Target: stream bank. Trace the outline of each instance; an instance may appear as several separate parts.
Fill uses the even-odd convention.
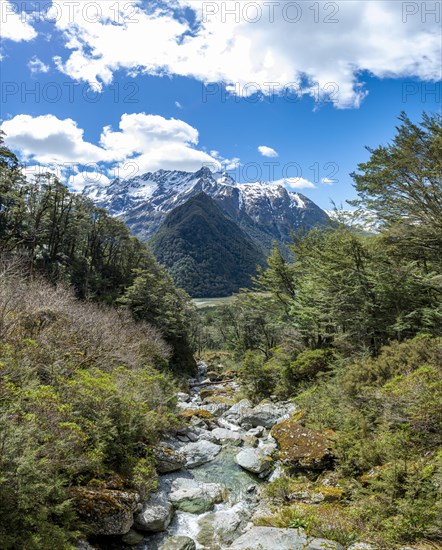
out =
[[[267,482],[284,475],[283,463],[279,459],[286,456],[293,462],[314,468],[328,460],[328,450],[320,435],[303,428],[296,436],[296,446],[292,440],[294,427],[299,431],[299,425],[293,420],[296,416],[296,407],[290,403],[264,402],[256,406],[246,399],[235,401],[240,388],[233,379],[223,380],[209,373],[205,364],[200,363],[198,378],[189,381],[189,393],[178,393],[178,405],[188,422],[183,429],[165,439],[158,448],[157,468],[160,474],[158,488],[145,503],[138,505],[132,528],[109,549],[158,550],[244,550],[248,549],[277,550],[344,550],[337,542],[307,537],[302,529],[256,526],[260,518],[272,514],[268,504],[262,495],[262,489]]]

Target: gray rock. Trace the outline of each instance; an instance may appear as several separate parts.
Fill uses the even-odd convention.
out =
[[[250,400],[246,399],[243,399],[236,403],[228,409],[227,413],[231,415],[238,415],[242,413],[245,409],[249,409],[253,406]]]
[[[177,399],[182,402],[188,402],[190,399],[190,395],[186,393],[182,392],[178,392],[176,395]]]
[[[337,543],[323,539],[314,539],[306,535],[302,530],[287,528],[283,529],[270,527],[253,527],[248,531],[233,542],[229,549],[234,550],[315,550],[343,550],[343,547]]]
[[[264,454],[271,455],[278,449],[276,442],[268,441],[263,441],[265,442],[260,441],[258,449],[259,448]]]
[[[244,446],[251,447],[257,447],[258,445],[259,440],[255,436],[251,435],[245,435],[243,438]]]
[[[229,409],[229,405],[224,403],[210,403],[200,407],[207,411],[212,413],[214,417],[217,417],[224,413]]]
[[[348,547],[347,550],[377,550],[378,547],[375,546],[371,544],[362,542],[357,542]],[[402,550],[406,550],[404,549],[399,549]]]
[[[171,449],[166,445],[160,445],[154,449],[154,455],[156,462],[156,468],[158,473],[162,474],[171,472],[179,470],[183,468],[185,464],[185,459],[184,455]]]
[[[185,512],[200,514],[212,510],[215,503],[222,502],[226,491],[222,485],[214,483],[200,483],[193,479],[183,478],[179,478],[173,482],[169,498],[176,508]]]
[[[205,440],[213,443],[217,443],[217,439],[212,433],[212,431],[205,429],[198,428],[198,437],[199,441]]]
[[[279,479],[285,475],[285,472],[281,464],[277,464],[272,473],[268,479],[269,482],[276,481],[274,480]]]
[[[190,425],[195,428],[196,427],[202,428],[203,429],[207,429],[207,423],[201,418],[195,415],[191,417],[190,421]]]
[[[221,446],[206,440],[200,440],[202,441],[193,442],[186,444],[181,450],[186,458],[186,466],[189,468],[193,468],[213,460],[217,454],[221,451]]]
[[[172,536],[167,539],[159,548],[159,550],[196,550],[196,545],[194,540],[189,537],[185,536]]]
[[[168,501],[166,492],[161,490],[152,494],[149,500],[144,505],[142,510],[135,518],[135,527],[140,530],[148,532],[157,532],[164,531],[168,526],[173,516],[173,505]]]
[[[130,529],[130,531],[122,537],[122,541],[126,544],[130,546],[134,546],[142,542],[145,536],[144,534],[137,531],[133,529]]]
[[[224,417],[222,416],[217,419],[217,424],[222,428],[224,428],[229,430],[238,432],[242,431],[241,427],[238,425],[234,423],[238,421],[238,417]]]
[[[285,418],[288,418],[297,408],[293,405],[285,405],[268,402],[263,402],[255,407],[242,410],[240,414],[240,425],[251,425],[254,427],[262,426],[266,428],[270,428]]]
[[[242,437],[240,433],[236,432],[223,428],[215,428],[211,433],[217,443],[222,444],[230,444],[236,446],[240,445],[242,441]]]
[[[248,430],[246,435],[249,435],[257,437],[261,437],[263,434],[265,430],[264,426],[258,426]]]
[[[229,509],[223,510],[205,515],[199,520],[199,524],[200,530],[198,536],[198,542],[206,548],[224,548],[242,533],[244,527],[246,522],[250,517],[250,513],[247,509],[245,503],[239,503]]]
[[[188,435],[187,436],[191,442],[195,442],[199,440],[199,436],[193,431],[191,431],[189,430],[186,435]]]
[[[265,454],[259,449],[250,448],[246,448],[238,453],[235,458],[235,460],[240,466],[246,470],[257,474],[261,474],[268,471],[270,469],[272,462],[271,458]]]

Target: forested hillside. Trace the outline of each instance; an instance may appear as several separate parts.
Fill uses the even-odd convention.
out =
[[[73,288],[77,297],[101,303],[123,305],[131,310],[136,317],[148,322],[158,328],[172,347],[171,365],[176,369],[193,370],[194,364],[186,333],[189,300],[183,292],[175,288],[169,276],[157,263],[144,244],[132,236],[124,224],[108,215],[106,211],[97,207],[88,199],[70,191],[50,174],[40,176],[29,182],[22,175],[18,159],[3,145],[0,150],[0,246],[4,258],[20,258],[27,272],[31,275],[38,273],[54,284],[63,283]]]
[[[250,238],[230,219],[226,216],[212,199],[204,193],[200,193],[169,213],[164,222],[149,243],[158,261],[167,268],[177,286],[186,290],[193,297],[214,297],[229,296],[241,288],[250,286],[252,276],[256,274],[257,267],[265,263],[264,255]]]
[[[442,181],[442,128],[440,115],[425,115],[419,126],[402,115],[393,143],[370,150],[370,160],[360,165],[353,175],[359,198],[356,204],[376,215],[381,232],[371,236],[342,224],[314,230],[291,245],[295,261],[289,264],[277,248],[255,281],[255,292],[241,291],[231,305],[206,310],[199,346],[212,363],[235,369],[250,399],[289,399],[300,408],[286,427],[285,474],[270,484],[266,491],[273,506],[259,524],[280,527],[304,527],[310,535],[330,538],[346,545],[365,539],[382,547],[419,541],[432,545],[442,541],[440,480],[442,473]],[[318,431],[329,440],[334,467],[293,466],[298,426]],[[326,485],[325,497],[315,501],[315,495]]]
[[[157,482],[152,446],[164,431],[175,424],[175,389],[172,373],[180,376],[196,372],[189,332],[192,307],[185,293],[176,289],[166,272],[157,264],[144,245],[130,235],[124,224],[115,220],[88,200],[71,192],[49,174],[31,182],[23,177],[18,160],[3,144],[0,150],[0,456],[0,546],[5,549],[24,549],[31,550],[76,548],[76,540],[94,528],[97,533],[116,527],[100,524],[103,507],[116,517],[132,517],[139,499],[145,498]]]

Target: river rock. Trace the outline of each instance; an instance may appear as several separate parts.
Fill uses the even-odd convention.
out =
[[[232,415],[240,415],[244,410],[252,408],[252,404],[250,400],[247,399],[243,399],[241,400],[230,407],[227,412]]]
[[[279,448],[279,458],[285,464],[294,467],[313,469],[321,469],[327,466],[330,462],[331,456],[330,447],[330,443],[326,436],[320,433],[305,427],[300,424],[293,419],[289,419],[275,425],[272,429],[271,434],[275,439]]]
[[[223,403],[210,403],[206,405],[204,405],[200,408],[203,408],[209,412],[213,414],[214,417],[217,417],[226,412],[230,407],[230,405]]]
[[[148,501],[144,504],[142,511],[135,516],[135,525],[137,529],[148,532],[160,532],[165,530],[168,526],[173,516],[173,506],[168,500],[167,495],[163,489],[151,494],[151,496]]]
[[[130,546],[134,546],[137,545],[143,541],[145,537],[145,535],[133,529],[130,529],[129,532],[122,537],[122,541],[126,544]]]
[[[266,428],[270,428],[285,418],[289,416],[289,414],[295,411],[296,407],[293,405],[285,405],[268,402],[264,402],[251,409],[243,409],[240,414],[240,425],[242,426],[247,424],[255,427],[262,426]]]
[[[250,516],[250,513],[247,509],[245,503],[239,503],[229,509],[211,513],[204,515],[199,521],[200,530],[198,536],[198,542],[206,548],[224,548],[240,535],[243,530],[244,525]]]
[[[225,490],[222,485],[215,483],[200,483],[193,479],[183,478],[179,478],[173,482],[169,498],[176,508],[185,512],[200,514],[212,510],[215,504],[223,501]]]
[[[137,508],[139,501],[139,496],[136,492],[113,490],[100,488],[80,487],[75,487],[71,489],[71,495],[74,507],[81,521],[86,524],[91,535],[102,535],[107,536],[127,534],[134,522],[133,515]]]
[[[275,481],[275,480],[279,479],[285,475],[285,472],[281,464],[277,464],[272,473],[268,479],[269,482]]]
[[[182,392],[178,392],[176,395],[178,401],[184,402],[188,402],[190,399],[190,395],[186,393]]]
[[[216,428],[211,432],[217,443],[222,444],[230,444],[236,446],[240,445],[242,442],[242,436],[237,432],[222,428]]]
[[[246,448],[238,453],[235,458],[235,461],[243,468],[248,471],[252,472],[256,474],[261,474],[266,472],[270,469],[272,462],[271,458],[265,454],[259,449],[250,448]]]
[[[228,430],[237,432],[241,432],[242,430],[240,426],[234,423],[235,421],[236,423],[237,419],[238,418],[228,419],[222,416],[217,419],[217,424],[222,428],[228,429]]]
[[[179,470],[183,468],[186,461],[184,455],[171,449],[166,445],[160,445],[153,450],[154,457],[156,461],[156,468],[158,473],[162,474],[171,472]]]
[[[258,445],[258,438],[253,435],[245,435],[243,438],[244,445],[248,447],[257,447]]]
[[[337,543],[323,539],[316,539],[309,537],[300,529],[265,527],[253,527],[248,531],[233,542],[229,549],[234,550],[306,550],[343,550],[343,546]]]
[[[159,548],[159,550],[196,550],[196,545],[194,540],[189,537],[185,536],[172,536],[167,539]]]
[[[207,429],[197,428],[195,430],[198,435],[198,439],[199,441],[204,440],[209,441],[213,443],[217,443],[217,438],[211,433],[213,432]]]
[[[252,428],[247,431],[246,435],[254,436],[258,438],[262,436],[265,430],[264,426],[258,426],[253,428]]]
[[[186,458],[186,464],[187,468],[193,468],[201,465],[214,459],[217,454],[221,451],[221,446],[206,440],[201,440],[196,442],[192,442],[184,446],[181,450]]]

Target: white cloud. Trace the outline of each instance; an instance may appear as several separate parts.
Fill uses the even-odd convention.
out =
[[[332,185],[336,180],[328,178],[323,178],[322,177],[321,182],[324,184],[328,185]]]
[[[404,13],[405,3],[392,0],[316,2],[312,9],[301,2],[286,3],[261,0],[251,3],[230,1],[197,3],[192,0],[175,0],[170,8],[143,10],[141,2],[119,3],[120,7],[133,5],[133,14],[119,12],[117,21],[110,2],[99,0],[96,4],[103,15],[101,20],[86,20],[83,5],[74,8],[74,26],[69,19],[69,8],[65,8],[56,24],[63,33],[67,48],[72,51],[67,59],[55,58],[58,68],[73,78],[101,85],[110,83],[117,69],[155,74],[172,74],[193,77],[207,83],[226,83],[227,89],[236,94],[246,96],[258,91],[268,95],[273,92],[285,95],[287,88],[297,94],[309,94],[319,100],[329,97],[338,108],[358,107],[366,94],[360,75],[364,71],[381,78],[415,77],[425,80],[437,80],[440,76],[440,29],[435,16],[429,13],[423,18],[425,9],[434,9],[435,2],[421,2],[415,15]],[[198,24],[191,27],[185,18],[175,19],[171,10],[182,7],[193,11]],[[222,101],[221,87],[209,90]]]
[[[178,109],[182,109],[183,108],[180,102],[179,101],[175,101],[175,105]]]
[[[28,68],[29,68],[32,74],[44,73],[48,73],[50,69],[50,67],[42,61],[36,56],[33,56],[30,60],[28,64]]]
[[[26,14],[17,10],[17,6],[24,3],[17,3],[19,2],[12,3],[6,0],[2,0],[0,3],[0,19],[2,39],[8,39],[16,42],[33,40],[37,35],[35,30],[26,20]]]
[[[76,191],[82,191],[85,186],[93,184],[106,185],[110,183],[111,181],[104,171],[89,171],[85,170],[70,176],[67,182],[72,189]]]
[[[72,162],[85,163],[103,160],[104,151],[99,147],[83,140],[84,131],[78,127],[76,122],[69,118],[61,120],[53,115],[43,115],[35,117],[22,114],[4,122],[1,127],[6,134],[6,142],[12,147],[21,151],[25,158],[32,158],[43,164],[56,164]]]
[[[142,113],[122,114],[118,130],[113,130],[109,125],[103,129],[98,146],[84,139],[84,131],[70,118],[61,120],[51,114],[34,117],[27,115],[18,115],[2,124],[1,128],[6,134],[6,141],[9,146],[17,150],[33,164],[39,163],[59,168],[64,175],[70,170],[70,183],[77,189],[82,186],[85,178],[74,165],[94,165],[86,171],[91,173],[89,180],[100,173],[106,174],[107,167],[101,171],[101,166],[111,167],[123,178],[135,173],[142,173],[159,169],[176,169],[194,171],[210,163],[215,169],[221,166],[220,161],[207,153],[197,148],[198,140],[198,130],[181,120]]]
[[[280,185],[284,186],[288,190],[310,189],[314,189],[315,187],[314,183],[302,177],[296,178],[284,178],[270,182],[275,185]]]
[[[278,153],[272,148],[264,145],[260,146],[258,146],[258,150],[262,156],[272,158],[278,157]]]

